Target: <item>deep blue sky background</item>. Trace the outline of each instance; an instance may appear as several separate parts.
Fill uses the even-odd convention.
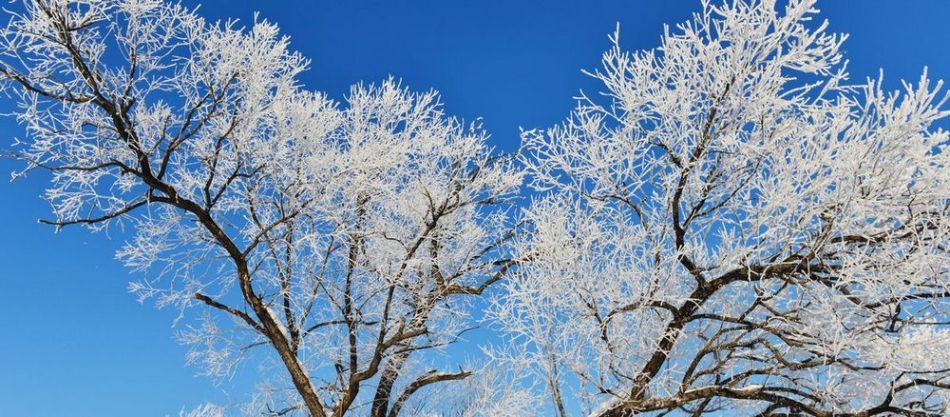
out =
[[[578,70],[596,67],[616,22],[622,23],[621,42],[628,50],[656,46],[663,24],[682,21],[698,8],[698,1],[543,0],[437,1],[294,1],[204,0],[199,13],[213,21],[235,17],[250,23],[254,11],[275,22],[292,38],[293,47],[313,59],[313,68],[302,77],[307,86],[340,98],[353,82],[381,80],[391,73],[415,89],[440,89],[448,112],[469,119],[482,116],[496,146],[510,151],[518,147],[518,127],[545,127],[567,115],[579,87],[591,92],[597,87]],[[12,183],[5,179],[17,163],[0,159],[0,312],[0,417],[108,417],[176,415],[182,407],[189,408],[205,400],[227,402],[240,392],[241,382],[215,386],[184,364],[184,349],[172,340],[174,311],[160,311],[138,304],[126,290],[130,275],[113,258],[121,239],[73,228],[56,235],[50,227],[35,223],[49,211],[39,196],[46,178],[40,174]],[[834,31],[852,33],[846,45],[853,79],[874,76],[884,66],[888,87],[896,88],[901,77],[915,81],[926,64],[933,78],[950,78],[950,0],[909,0],[825,1],[819,4]],[[23,130],[6,119],[0,121],[0,148],[6,148]]]

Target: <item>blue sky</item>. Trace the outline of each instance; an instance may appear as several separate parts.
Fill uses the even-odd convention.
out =
[[[449,112],[467,119],[482,117],[496,147],[511,151],[518,146],[518,127],[544,127],[563,119],[574,104],[571,98],[581,88],[593,92],[598,88],[579,69],[596,67],[616,22],[621,24],[621,42],[628,50],[656,46],[663,24],[681,21],[698,8],[698,1],[542,0],[432,1],[295,1],[204,0],[199,13],[211,20],[237,18],[250,23],[254,12],[279,24],[295,48],[314,61],[302,80],[307,86],[340,98],[354,82],[382,80],[391,73],[415,89],[439,89]],[[185,366],[184,349],[172,341],[174,313],[138,304],[126,290],[130,275],[113,258],[120,236],[94,235],[76,227],[54,235],[52,228],[35,223],[49,211],[39,196],[47,178],[35,174],[17,182],[0,181],[0,295],[0,415],[7,417],[100,417],[177,415],[178,410],[206,400],[226,402],[240,393],[241,380],[253,379],[252,370],[243,373],[238,381],[215,386],[211,380],[193,376],[197,369]],[[853,78],[876,77],[878,68],[885,67],[886,85],[896,89],[900,78],[916,80],[925,65],[934,79],[950,79],[950,33],[944,28],[950,18],[950,1],[930,0],[825,1],[819,4],[834,31],[852,33],[846,49]],[[23,131],[6,118],[0,121],[0,149],[8,147]],[[19,164],[0,159],[0,170],[5,176]]]

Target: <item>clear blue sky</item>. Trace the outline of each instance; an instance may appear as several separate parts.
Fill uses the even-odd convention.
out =
[[[518,146],[518,127],[545,127],[563,118],[573,106],[572,96],[581,88],[589,91],[597,89],[579,70],[596,66],[616,21],[622,25],[621,44],[630,49],[656,46],[663,24],[681,21],[698,8],[698,1],[543,0],[435,1],[292,1],[206,0],[199,13],[212,20],[234,17],[250,22],[254,11],[279,24],[294,46],[313,60],[313,68],[302,77],[307,86],[341,98],[352,82],[381,80],[391,73],[415,89],[440,89],[449,112],[468,119],[482,116],[496,146],[509,151]],[[177,415],[178,410],[209,400],[223,402],[240,394],[240,381],[216,386],[185,365],[184,350],[172,340],[174,313],[138,304],[125,288],[131,276],[113,259],[122,234],[94,235],[76,227],[54,236],[52,228],[35,223],[49,211],[39,196],[47,177],[33,175],[17,182],[0,181],[0,385],[0,417],[109,417]],[[853,79],[877,75],[878,67],[886,68],[887,86],[896,87],[900,78],[916,80],[925,64],[934,78],[950,79],[950,1],[930,0],[825,1],[820,5],[833,30],[853,34],[846,45]],[[0,121],[0,148],[6,148],[23,130],[6,119]],[[16,163],[0,159],[0,169],[5,179]]]

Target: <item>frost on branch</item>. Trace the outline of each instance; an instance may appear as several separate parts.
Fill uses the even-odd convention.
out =
[[[222,408],[216,405],[209,403],[205,403],[193,409],[186,413],[183,411],[179,413],[179,417],[224,417],[224,413]]]
[[[507,158],[494,155],[479,124],[467,125],[444,114],[436,92],[413,93],[391,78],[379,84],[354,86],[342,104],[302,88],[295,77],[309,65],[269,21],[255,20],[247,29],[233,22],[209,24],[185,8],[158,0],[114,0],[92,1],[34,0],[15,7],[0,34],[0,90],[16,102],[14,115],[27,131],[16,153],[28,165],[19,175],[39,168],[53,173],[46,195],[57,227],[80,224],[99,231],[117,223],[131,227],[135,234],[117,256],[131,268],[148,276],[130,287],[141,297],[181,309],[186,323],[178,338],[192,347],[187,360],[202,366],[202,374],[229,376],[239,361],[251,358],[275,366],[275,382],[259,412],[319,416],[361,415],[394,417],[411,404],[419,411],[415,394],[470,377],[472,371],[434,361],[433,352],[458,341],[471,322],[469,314],[472,301],[501,278],[516,260],[505,255],[514,231],[507,204],[522,180]],[[192,320],[192,308],[208,313]]]
[[[616,34],[599,70],[590,74],[604,84],[605,98],[583,98],[568,120],[552,129],[525,132],[525,161],[533,187],[548,193],[526,212],[534,233],[516,244],[523,256],[532,256],[505,284],[507,297],[497,300],[493,314],[547,384],[556,409],[575,403],[601,417],[664,413],[773,416],[888,415],[945,415],[950,387],[950,340],[945,327],[950,319],[950,156],[947,133],[933,124],[947,115],[942,87],[925,76],[895,93],[882,90],[881,79],[849,84],[841,52],[844,36],[827,33],[810,0],[773,1],[740,0],[719,4],[704,3],[702,12],[665,33],[657,49],[635,52],[622,51]]]

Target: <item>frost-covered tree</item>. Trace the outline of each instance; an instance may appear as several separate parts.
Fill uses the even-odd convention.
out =
[[[473,370],[431,352],[456,341],[468,327],[471,303],[508,270],[514,261],[503,255],[514,231],[506,204],[522,180],[507,158],[493,157],[480,126],[468,126],[443,114],[436,93],[412,93],[391,79],[375,86],[354,86],[342,106],[299,85],[296,76],[309,65],[267,21],[256,21],[246,30],[233,23],[209,24],[184,7],[159,0],[32,0],[10,8],[8,24],[0,30],[0,89],[17,105],[13,113],[27,132],[14,151],[28,165],[18,175],[38,170],[51,172],[51,184],[45,194],[55,218],[44,222],[60,227],[81,224],[98,231],[123,226],[134,233],[117,257],[147,278],[131,286],[136,294],[183,311],[181,340],[192,347],[189,359],[209,375],[228,376],[242,359],[273,365],[275,380],[260,393],[252,415],[373,416],[422,415],[439,403],[414,401],[428,387],[468,378]],[[219,416],[221,409],[207,406],[194,413]]]
[[[721,5],[706,3],[692,19],[666,31],[657,49],[625,53],[614,34],[614,47],[603,55],[603,69],[590,73],[606,87],[601,97],[583,97],[567,121],[551,129],[527,131],[523,137],[532,186],[547,193],[526,211],[534,233],[516,244],[521,254],[532,258],[505,281],[507,295],[497,302],[493,315],[523,351],[509,359],[530,363],[547,384],[554,412],[563,416],[579,412],[601,417],[644,415],[825,416],[947,416],[950,391],[950,153],[947,134],[933,124],[948,115],[941,86],[924,76],[897,93],[882,91],[881,79],[849,83],[841,51],[845,36],[826,33],[827,23],[815,22],[814,0],[730,0]]]

